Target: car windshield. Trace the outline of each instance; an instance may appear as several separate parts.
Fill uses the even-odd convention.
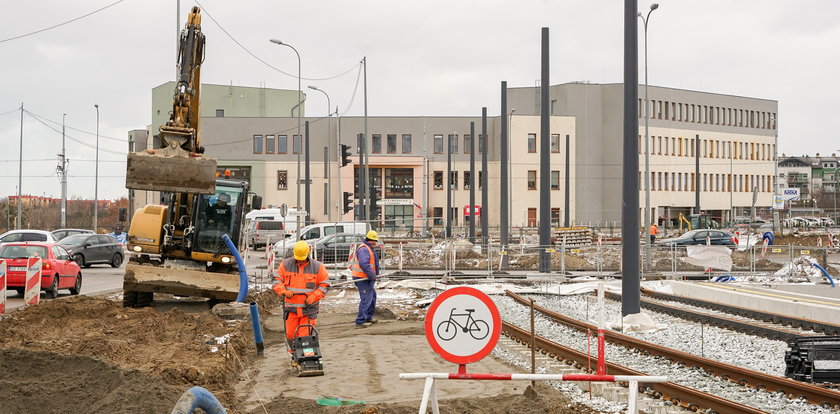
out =
[[[5,259],[10,259],[32,257],[48,258],[46,247],[40,246],[30,246],[10,245],[0,247],[0,258]]]
[[[58,244],[65,246],[70,245],[75,245],[82,244],[90,236],[87,234],[78,234],[74,235],[68,236],[59,241]]]
[[[679,238],[684,239],[692,239],[696,237],[700,232],[700,230],[693,230],[685,233]]]

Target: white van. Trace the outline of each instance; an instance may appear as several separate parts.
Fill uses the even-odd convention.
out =
[[[245,217],[246,228],[248,232],[253,229],[255,221],[268,220],[283,222],[283,227],[287,233],[296,233],[297,225],[297,217],[290,214],[298,210],[295,208],[289,208],[285,220],[281,213],[281,208],[264,208],[266,209],[254,210],[247,213]]]
[[[319,223],[306,226],[301,229],[300,240],[313,242],[323,237],[337,233],[349,233],[365,235],[370,229],[368,223],[354,222],[336,222],[334,223]],[[287,230],[288,237],[285,243],[295,243],[298,239],[296,233],[291,230]]]

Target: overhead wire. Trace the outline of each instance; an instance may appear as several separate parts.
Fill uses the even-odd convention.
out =
[[[47,31],[56,28],[60,27],[65,25],[79,20],[92,15],[116,5],[126,0],[118,0],[114,2],[103,7],[83,15],[63,22],[55,25],[20,35],[11,37],[10,38],[0,39],[0,43],[2,43],[26,37]]]
[[[96,133],[79,129],[48,118],[42,115],[34,113],[28,110],[26,111],[35,116],[37,116],[44,120],[52,123],[58,125],[62,125],[69,129],[79,132],[87,134],[92,136],[96,136]],[[121,139],[108,136],[101,134],[97,134],[101,138],[118,141],[118,142],[127,143],[127,139]],[[20,111],[19,107],[16,111]]]
[[[123,152],[105,149],[103,148],[98,148],[94,145],[86,143],[70,135],[65,134],[64,132],[64,136],[68,139],[86,147],[107,153],[119,155],[127,155],[127,150]],[[39,118],[27,110],[24,109],[24,111],[31,116],[36,120],[48,128],[56,132],[57,133],[62,134],[62,132],[56,129]]]

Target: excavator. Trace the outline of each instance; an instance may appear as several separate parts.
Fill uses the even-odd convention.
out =
[[[222,234],[227,234],[235,246],[239,245],[249,192],[248,182],[218,176],[216,159],[203,156],[199,128],[200,67],[204,59],[205,37],[201,30],[200,8],[193,7],[181,32],[178,62],[178,76],[174,92],[172,113],[168,122],[159,128],[160,147],[128,154],[126,188],[131,189],[157,191],[161,193],[161,204],[147,205],[136,211],[129,228],[127,242],[130,255],[125,271],[123,304],[126,308],[150,306],[155,293],[204,297],[216,302],[235,301],[239,290],[238,268],[233,253],[222,239]],[[260,208],[261,200],[254,195],[252,207]]]

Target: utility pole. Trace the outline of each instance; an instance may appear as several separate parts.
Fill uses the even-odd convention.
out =
[[[305,164],[305,182],[304,186],[305,194],[305,208],[306,212],[305,223],[307,225],[311,224],[311,210],[310,185],[311,181],[310,168],[310,144],[309,121],[305,121],[304,138]]]
[[[510,209],[508,194],[508,143],[509,139],[508,134],[507,92],[507,81],[501,81],[501,111],[500,134],[500,214],[499,222],[500,224],[500,236],[501,250],[507,252],[509,239],[509,207]],[[502,255],[502,268],[506,269],[508,265],[508,255]],[[488,177],[484,177],[484,181],[488,181]]]
[[[695,214],[700,214],[700,174],[700,141],[699,134],[696,134],[695,143]]]
[[[540,98],[541,113],[540,118],[540,164],[539,187],[540,196],[539,209],[539,238],[540,264],[539,269],[540,273],[549,273],[551,269],[551,255],[548,251],[551,242],[550,237],[550,149],[549,89],[549,28],[543,26],[541,36],[541,65]]]
[[[564,227],[570,227],[570,136],[568,133],[566,136],[565,149],[566,147],[565,162],[565,177],[564,186],[565,190],[564,205],[565,216],[564,223]]]
[[[24,107],[22,102],[20,108],[21,112],[20,133],[19,162],[19,172],[18,193],[17,206],[16,229],[22,229],[22,177],[23,155],[23,137],[24,115]]]
[[[482,197],[481,212],[480,216],[482,232],[482,247],[483,251],[488,248],[489,236],[489,225],[487,212],[489,211],[488,189],[488,185],[482,185]],[[479,147],[483,149],[482,154],[482,169],[483,181],[487,181],[489,176],[488,169],[488,145],[489,143],[487,137],[487,108],[482,106],[482,128]]]
[[[640,236],[639,185],[637,176],[639,170],[638,137],[639,129],[637,113],[638,91],[638,33],[637,0],[625,0],[624,9],[624,88],[623,105],[624,109],[623,130],[623,151],[622,182],[623,202],[621,215],[622,219],[622,316],[640,313]]]
[[[470,214],[469,233],[469,241],[474,244],[476,240],[475,229],[475,184],[477,181],[475,178],[475,151],[476,147],[475,143],[476,139],[475,130],[475,122],[470,122],[470,149],[469,147],[470,155],[470,179],[468,183],[470,187],[469,198],[469,210]]]
[[[366,55],[362,60],[364,71],[363,70],[364,84],[364,136],[363,155],[365,159],[364,165],[365,171],[364,178],[365,176],[365,183],[364,187],[367,188],[370,182],[369,173],[369,161],[367,153],[366,145],[368,137],[368,112],[367,89],[367,80],[366,71],[367,67],[366,62]],[[366,222],[370,222],[370,210],[372,207],[370,204],[370,192],[366,190],[362,194],[364,195],[363,199],[367,206],[365,209],[365,218]]]
[[[95,104],[96,112],[96,145],[95,168],[95,195],[94,210],[93,229],[95,233],[98,231],[98,173],[99,166],[98,162],[99,158],[99,154],[98,149],[99,145],[99,108],[98,104]]]
[[[61,187],[61,203],[60,207],[61,211],[61,215],[60,220],[62,229],[66,227],[67,187],[67,166],[65,138],[65,124],[66,112],[62,118],[62,150],[59,156],[60,162],[58,169],[60,175]]]
[[[446,237],[451,239],[452,225],[451,226],[452,218],[452,167],[452,142],[457,136],[453,133],[448,136],[447,145],[447,177],[445,183],[447,196],[446,201],[446,211],[447,209],[446,218],[447,218],[446,225]]]

